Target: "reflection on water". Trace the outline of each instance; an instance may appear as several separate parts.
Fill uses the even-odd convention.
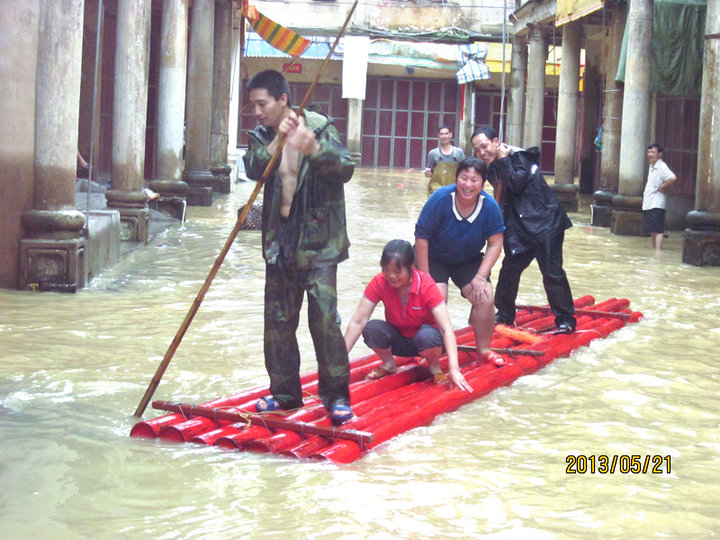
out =
[[[130,439],[131,416],[235,222],[237,208],[247,200],[253,185],[237,184],[235,192],[207,208],[189,207],[186,228],[169,230],[98,277],[78,295],[0,291],[0,485],[0,530],[3,538],[174,538],[223,536],[231,538],[441,537],[554,538],[708,537],[720,532],[720,436],[720,377],[717,366],[720,305],[717,268],[697,268],[681,264],[681,233],[671,233],[660,255],[649,249],[649,239],[611,236],[606,229],[590,228],[588,211],[572,215],[575,226],[566,234],[565,264],[575,296],[593,294],[598,300],[624,296],[647,318],[591,345],[424,427],[402,435],[348,467],[299,462],[272,456]],[[155,394],[155,398],[199,403],[267,382],[262,359],[263,268],[257,231],[241,231]],[[345,322],[353,312],[367,280],[377,272],[381,247],[393,237],[412,239],[415,220],[426,197],[426,181],[420,173],[361,170],[346,187],[352,259],[339,267],[340,310]],[[672,474],[566,474],[566,455],[672,455]],[[523,276],[519,302],[537,304],[546,302],[535,264]],[[314,369],[312,342],[303,316],[299,337],[305,370]],[[449,307],[456,327],[465,325],[468,305],[453,291]],[[367,352],[360,343],[353,355]]]

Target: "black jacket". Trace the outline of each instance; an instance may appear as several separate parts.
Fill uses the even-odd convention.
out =
[[[538,147],[533,147],[527,150],[511,147],[511,153],[507,157],[497,160],[490,165],[488,180],[497,191],[498,180],[502,181],[503,189],[500,203],[506,227],[504,235],[504,248],[507,253],[517,254],[545,240],[553,234],[567,229],[573,225],[565,212],[561,207],[553,191],[548,185],[540,172]]]

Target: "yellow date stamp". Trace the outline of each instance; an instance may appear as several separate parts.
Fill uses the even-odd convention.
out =
[[[566,456],[566,474],[671,474],[671,455],[632,455],[628,454],[616,455],[608,455],[604,454],[594,455],[579,454]]]

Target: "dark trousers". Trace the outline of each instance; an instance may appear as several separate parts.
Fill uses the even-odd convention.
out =
[[[497,309],[497,318],[499,322],[510,323],[514,322],[516,311],[515,304],[522,272],[529,266],[533,259],[537,259],[538,265],[543,277],[543,283],[551,310],[555,316],[556,325],[566,322],[575,327],[573,298],[563,266],[562,246],[564,239],[564,230],[556,234],[530,248],[516,255],[505,253],[502,264],[495,293],[495,305]]]
[[[302,394],[299,371],[301,361],[296,335],[304,293],[308,295],[308,322],[317,358],[319,383],[318,392],[326,408],[330,408],[340,399],[349,405],[349,360],[340,326],[340,318],[337,310],[336,265],[314,269],[302,270],[287,269],[274,264],[266,264],[264,344],[266,368],[270,377],[270,390],[274,398],[286,408],[294,408],[302,405]]]

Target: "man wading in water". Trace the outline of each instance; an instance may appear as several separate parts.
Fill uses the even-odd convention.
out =
[[[279,71],[267,70],[256,74],[248,84],[249,103],[260,125],[249,134],[248,151],[243,157],[247,176],[255,181],[260,178],[283,137],[287,137],[279,164],[266,180],[263,206],[262,229],[263,256],[266,264],[264,343],[266,368],[270,377],[270,396],[261,397],[256,406],[259,412],[295,408],[303,406],[299,372],[300,357],[296,334],[304,293],[308,299],[308,319],[318,364],[318,393],[335,426],[353,419],[349,395],[349,360],[340,326],[337,304],[336,278],[337,264],[348,258],[349,243],[346,231],[344,185],[353,175],[355,162],[342,144],[331,119],[320,113],[306,111],[301,118],[291,109],[289,84]]]

